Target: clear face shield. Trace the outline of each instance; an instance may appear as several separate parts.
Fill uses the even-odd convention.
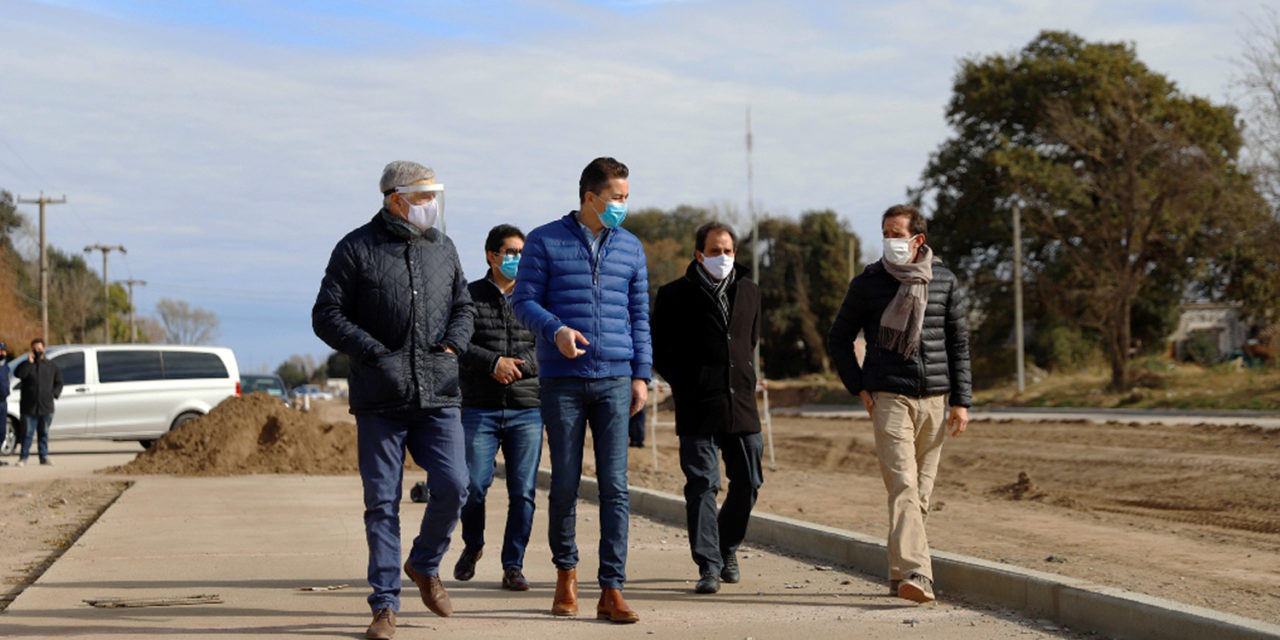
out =
[[[444,185],[439,183],[433,184],[410,185],[395,188],[394,192],[402,197],[413,207],[429,206],[434,210],[436,218],[434,226],[438,226],[442,233],[446,232]]]

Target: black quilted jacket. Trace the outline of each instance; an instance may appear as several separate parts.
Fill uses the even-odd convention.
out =
[[[880,318],[899,288],[899,283],[877,260],[851,281],[849,289],[828,336],[829,353],[847,390],[856,396],[862,390],[887,392],[916,397],[949,394],[948,403],[952,406],[970,407],[972,393],[970,359],[964,307],[957,291],[958,279],[951,271],[935,260],[923,325],[920,349],[911,360],[878,345]],[[861,368],[855,357],[852,344],[860,330],[866,341],[866,355]]]
[[[462,371],[461,383],[464,407],[484,409],[521,409],[540,407],[535,340],[533,334],[523,327],[515,317],[510,302],[494,283],[490,272],[486,277],[468,284],[468,288],[476,309],[475,330],[468,349],[461,359]],[[499,357],[512,357],[524,360],[524,364],[518,367],[522,378],[508,385],[501,384],[490,375]]]
[[[312,313],[313,330],[325,343],[350,357],[350,409],[353,414],[380,413],[420,408],[456,407],[461,403],[458,375],[458,356],[444,351],[446,344],[457,354],[463,354],[470,342],[475,311],[453,241],[434,228],[422,234],[410,233],[406,226],[388,222],[384,209],[369,222],[346,235],[333,249]]]

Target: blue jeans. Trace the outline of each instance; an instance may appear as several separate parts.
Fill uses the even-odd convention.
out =
[[[496,451],[501,448],[504,457],[508,504],[507,518],[501,555],[502,568],[522,569],[524,556],[530,536],[535,508],[536,482],[542,447],[542,417],[539,409],[491,409],[463,408],[462,423],[465,434],[466,456],[470,479],[467,499],[461,511],[462,538],[467,549],[477,549],[484,546],[485,513],[485,497],[493,481]]]
[[[48,438],[50,426],[53,418],[53,414],[38,416],[24,413],[21,417],[25,427],[25,431],[23,435],[20,461],[24,462],[28,459],[34,436],[38,443],[38,456],[42,462],[48,460]]]
[[[406,448],[416,463],[428,471],[429,501],[408,558],[409,564],[423,576],[434,576],[447,549],[467,492],[464,437],[458,408],[438,408],[383,414],[357,415],[359,467],[364,489],[364,519],[369,550],[368,581],[374,592],[367,598],[373,612],[387,606],[398,612],[401,586],[400,560],[401,552],[399,508],[402,494],[402,479]]]
[[[627,484],[628,422],[631,399],[631,381],[627,378],[541,378],[542,414],[546,425],[552,470],[549,506],[549,541],[554,566],[562,570],[575,568],[579,559],[576,541],[576,506],[581,475],[586,425],[590,424],[593,439],[600,503],[600,534],[598,581],[601,588],[622,588],[624,583],[629,521],[629,494]]]

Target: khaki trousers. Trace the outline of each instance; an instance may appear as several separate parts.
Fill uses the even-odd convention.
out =
[[[884,392],[874,392],[873,421],[875,443],[882,475],[888,494],[889,523],[888,548],[889,579],[903,580],[915,572],[932,580],[931,561],[925,529],[925,523],[945,435],[944,395],[917,398]]]

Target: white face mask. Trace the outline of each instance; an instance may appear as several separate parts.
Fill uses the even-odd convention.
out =
[[[912,256],[912,248],[911,244],[916,236],[909,238],[885,238],[883,241],[883,260],[888,263],[898,265],[907,264],[910,260]]]
[[[404,201],[408,207],[408,211],[407,218],[408,222],[420,230],[425,231],[435,225],[437,215],[437,204],[435,199],[429,201],[423,205],[412,205],[406,198]]]
[[[733,255],[722,254],[714,257],[703,256],[702,266],[715,280],[722,280],[728,277],[732,273],[734,262]]]

